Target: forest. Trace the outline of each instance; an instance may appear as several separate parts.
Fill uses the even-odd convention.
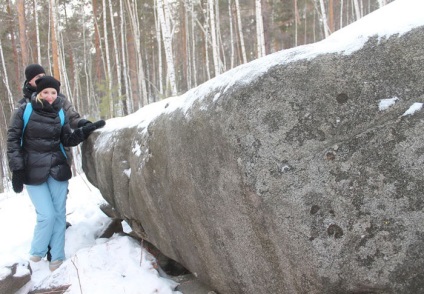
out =
[[[177,96],[230,69],[253,60],[278,51],[320,41],[342,28],[394,0],[75,0],[0,0],[0,100],[1,127],[0,137],[0,194],[7,188],[10,177],[6,154],[7,128],[11,114],[18,100],[22,98],[22,87],[25,79],[24,70],[28,64],[37,63],[42,65],[48,73],[61,81],[61,90],[83,117],[93,120],[125,116],[148,104],[168,97]]]

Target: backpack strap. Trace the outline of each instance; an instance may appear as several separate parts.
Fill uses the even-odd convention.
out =
[[[24,123],[22,132],[21,141],[21,147],[23,144],[23,140],[24,132],[26,128],[28,122],[33,110],[32,105],[31,103],[27,103],[24,112],[23,117],[23,121]]]
[[[65,121],[65,115],[62,107],[59,112],[59,116],[61,121],[61,126],[63,126]]]
[[[32,105],[31,103],[27,103],[24,111],[23,118],[23,122],[24,122],[21,139],[21,147],[23,144],[23,140],[24,132],[28,123],[28,122],[33,110]],[[59,117],[61,122],[61,126],[63,126],[65,122],[65,115],[63,109],[61,108],[59,112]],[[65,157],[66,159],[67,157],[67,156],[64,148],[62,143],[60,143],[60,148]]]
[[[65,122],[65,115],[62,107],[59,112],[59,116],[61,123],[62,128]],[[60,143],[60,147],[63,154],[64,154],[65,158],[67,158],[67,157],[64,147],[62,143]]]

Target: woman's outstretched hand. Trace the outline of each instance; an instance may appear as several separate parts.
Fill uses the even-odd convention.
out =
[[[81,129],[83,133],[85,138],[86,138],[95,130],[104,127],[106,123],[104,120],[100,120],[93,123],[88,124],[81,128]]]

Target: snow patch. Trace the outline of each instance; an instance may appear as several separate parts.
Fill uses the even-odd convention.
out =
[[[394,97],[392,98],[384,99],[380,100],[379,105],[379,110],[381,111],[386,110],[397,102],[396,101],[400,100],[399,99],[398,97]]]
[[[129,178],[130,178],[131,172],[131,168],[127,169],[126,169],[122,172]]]
[[[417,102],[410,106],[410,107],[402,116],[412,115],[416,112],[422,109],[423,105],[423,103],[419,103]]]

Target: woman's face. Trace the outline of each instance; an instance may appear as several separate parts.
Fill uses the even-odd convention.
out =
[[[44,88],[40,93],[40,98],[47,101],[50,105],[51,104],[55,101],[57,97],[57,93],[56,89],[52,88]]]

